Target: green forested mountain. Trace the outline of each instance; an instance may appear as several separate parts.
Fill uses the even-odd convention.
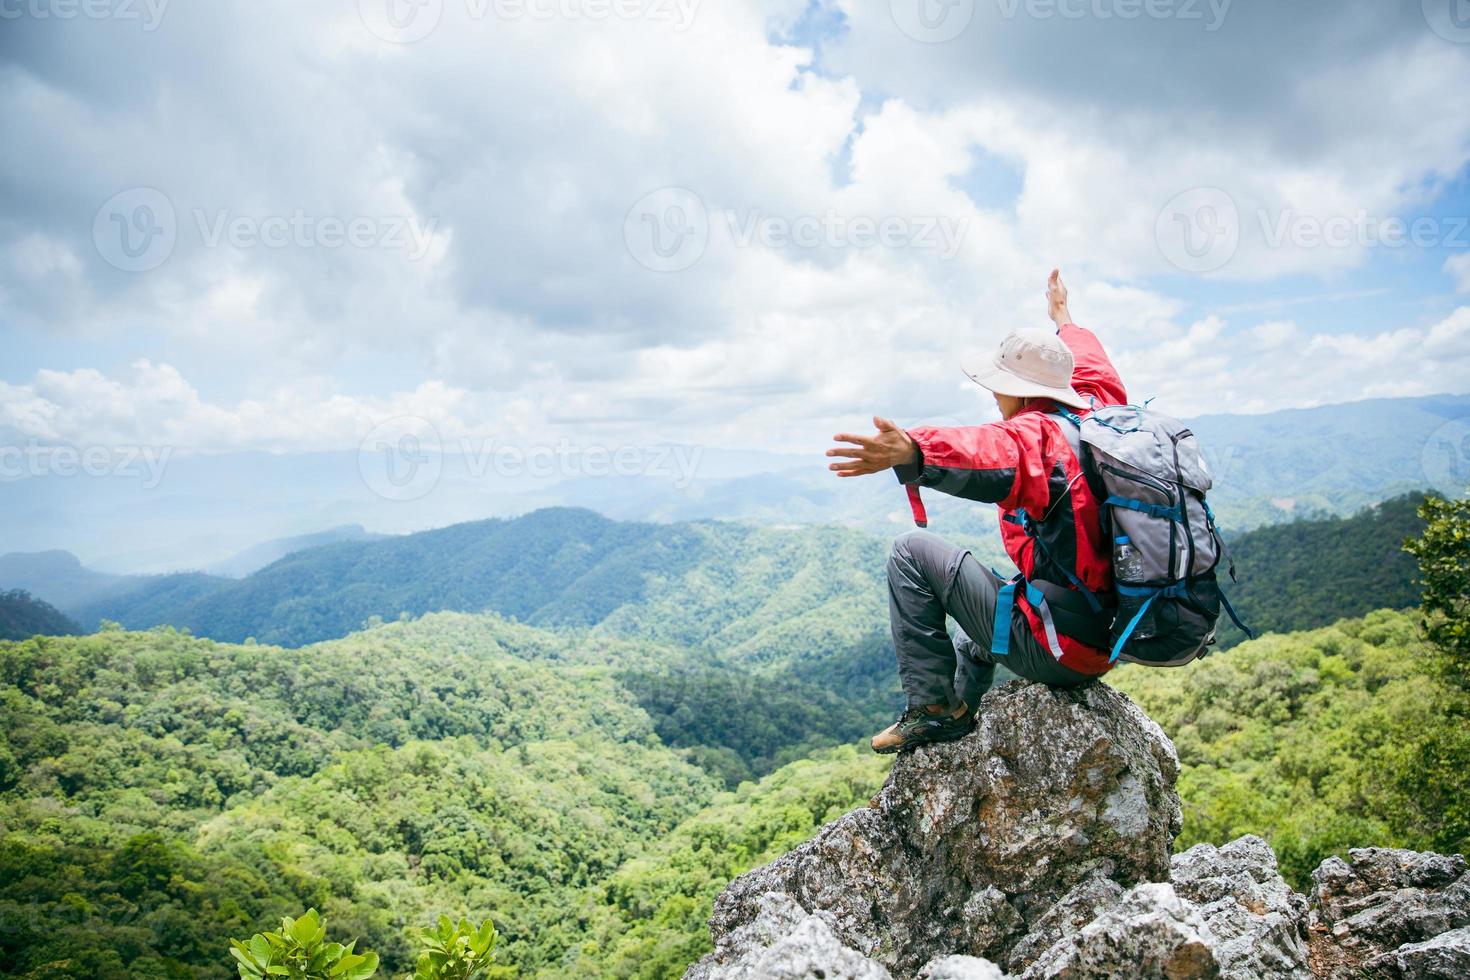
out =
[[[0,975],[75,978],[228,976],[223,942],[313,905],[343,938],[358,936],[400,976],[412,948],[407,930],[439,914],[492,915],[504,939],[502,961],[529,977],[673,977],[706,948],[708,902],[729,877],[775,855],[876,790],[885,763],[853,748],[824,750],[726,794],[722,767],[660,738],[691,743],[721,728],[679,715],[680,703],[705,707],[732,690],[731,727],[769,756],[782,751],[763,734],[792,704],[719,677],[705,702],[699,689],[649,696],[658,679],[639,665],[677,653],[591,634],[555,634],[486,616],[440,614],[301,649],[221,644],[164,629],[0,644],[0,917],[19,926],[0,931]],[[1470,842],[1470,699],[1430,672],[1415,613],[1381,612],[1308,633],[1265,637],[1178,671],[1123,667],[1107,680],[1134,695],[1177,742],[1186,825],[1179,846],[1254,832],[1269,836],[1296,882],[1325,855],[1365,843],[1463,850]],[[720,665],[691,663],[695,676]]]
[[[612,875],[659,840],[678,840],[681,824],[718,799],[723,777],[693,764],[699,750],[673,750],[657,736],[658,723],[618,677],[646,662],[677,663],[674,652],[605,638],[553,634],[490,617],[441,614],[298,650],[250,644],[224,645],[167,630],[0,643],[0,917],[19,926],[0,931],[0,975],[91,978],[156,975],[225,977],[222,941],[313,905],[343,933],[360,935],[395,971],[404,969],[410,949],[406,929],[439,913],[494,914],[505,943],[503,959],[531,976],[564,977],[563,964],[664,927],[609,892]],[[772,830],[743,829],[753,849],[814,828],[833,802],[797,818],[783,794],[792,776],[772,777]],[[850,755],[827,769],[844,807],[875,789],[882,766]],[[731,712],[729,736],[771,728],[757,717],[766,699],[753,695]],[[700,902],[719,872],[712,867],[690,892]],[[829,793],[804,782],[801,794]],[[767,734],[763,751],[780,752]]]
[[[1181,849],[1202,841],[1220,843],[1251,832],[1271,840],[1285,874],[1299,889],[1308,886],[1308,872],[1330,854],[1373,843],[1463,854],[1470,846],[1470,694],[1435,674],[1435,652],[1423,641],[1419,613],[1384,610],[1314,631],[1263,637],[1178,670],[1125,666],[1110,673],[1107,682],[1134,697],[1174,740],[1183,767],[1178,788],[1184,804],[1184,829],[1175,846]]]
[[[1417,510],[1424,497],[1416,492],[1374,505],[1348,518],[1331,517],[1262,527],[1227,541],[1241,577],[1234,585],[1222,574],[1228,595],[1249,626],[1259,631],[1283,632],[1313,628],[1382,608],[1401,609],[1417,606],[1420,596],[1416,562],[1402,547],[1405,541],[1421,534],[1425,525]],[[1224,648],[1245,639],[1239,631],[1222,624],[1219,641]]]
[[[102,598],[135,588],[143,583],[144,578],[104,573],[83,566],[76,556],[65,551],[51,550],[29,553],[12,552],[0,555],[0,589],[21,589],[41,598],[69,614],[74,614],[77,609]]]
[[[0,515],[0,549],[28,551],[66,547],[100,568],[208,570],[237,551],[311,526],[354,522],[376,530],[439,527],[489,516],[505,517],[553,506],[587,507],[616,520],[675,522],[719,520],[771,527],[836,523],[886,537],[908,525],[906,498],[888,477],[862,481],[832,479],[820,455],[678,446],[648,448],[691,453],[696,461],[687,487],[675,481],[673,463],[663,475],[510,481],[485,472],[482,460],[450,452],[441,457],[443,474],[434,492],[416,501],[384,500],[362,482],[358,452],[291,454],[252,452],[177,456],[168,460],[166,493],[127,481],[63,481],[28,477],[6,482],[7,508]],[[1214,415],[1190,419],[1216,476],[1213,507],[1227,527],[1242,531],[1263,524],[1327,514],[1347,515],[1386,497],[1432,486],[1451,493],[1445,481],[1454,471],[1436,458],[1435,434],[1449,422],[1470,415],[1470,395],[1377,399],[1251,415]],[[967,503],[930,494],[931,515],[939,532],[990,541],[996,521]],[[0,559],[0,588],[22,587],[73,614],[69,598],[37,585],[7,580]],[[976,394],[974,417],[959,420],[978,423],[989,417]],[[899,424],[920,424],[922,418],[898,416]],[[1154,393],[1135,390],[1137,400]]]
[[[0,591],[0,640],[14,640],[27,638],[34,635],[73,635],[81,632],[80,627],[51,605],[32,596],[24,590]]]
[[[866,683],[864,671],[853,676],[853,663],[886,665],[886,617],[881,584],[887,541],[839,528],[770,529],[718,523],[668,525],[612,522],[586,510],[551,509],[516,519],[475,522],[386,540],[344,542],[295,553],[240,581],[185,574],[142,579],[129,592],[86,604],[78,615],[84,626],[106,618],[135,629],[167,624],[225,641],[255,640],[294,646],[345,635],[374,619],[443,610],[492,611],[540,626],[595,628],[599,634],[650,639],[678,647],[719,651],[741,662],[826,676],[834,670],[850,675],[840,689],[849,693]],[[1229,593],[1249,623],[1263,632],[1309,628],[1378,608],[1408,608],[1417,602],[1412,560],[1400,546],[1423,527],[1416,513],[1418,494],[1373,506],[1350,518],[1331,517],[1262,527],[1229,538],[1241,579]],[[1221,630],[1222,646],[1239,642],[1234,630]]]
[[[1470,396],[1441,394],[1414,398],[1378,398],[1252,415],[1213,415],[1190,418],[1189,425],[1199,438],[1215,478],[1211,502],[1227,527],[1249,528],[1304,516],[1350,515],[1387,497],[1434,487],[1447,494],[1463,490],[1463,482],[1456,483],[1457,462],[1445,465],[1447,445],[1440,444],[1446,424],[1470,414]]]
[[[143,579],[131,593],[84,606],[75,613],[86,626],[107,618],[134,629],[166,624],[236,643],[248,638],[294,646],[345,635],[375,616],[388,619],[440,610],[493,611],[536,625],[593,626],[619,614],[620,631],[690,642],[711,639],[736,622],[763,630],[782,627],[793,606],[854,593],[880,570],[884,543],[854,532],[822,528],[786,531],[714,523],[670,525],[613,522],[586,510],[549,509],[519,519],[474,522],[385,540],[337,543],[293,554],[240,581],[184,575]]]

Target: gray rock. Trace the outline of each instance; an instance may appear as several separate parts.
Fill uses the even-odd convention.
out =
[[[898,976],[911,976],[934,956],[959,953],[1005,961],[1010,948],[1079,884],[1103,875],[1125,886],[1167,878],[1172,838],[1180,826],[1177,755],[1162,731],[1125,696],[1101,683],[1069,691],[1014,681],[986,695],[976,733],[955,742],[925,747],[899,757],[885,786],[869,807],[850,812],[785,856],[732,882],[716,901],[710,925],[717,948],[759,916],[761,897],[773,891],[792,897],[802,909],[822,910],[841,944],[880,961]]]
[[[1470,871],[1463,856],[1383,848],[1350,849],[1348,863],[1336,857],[1324,861],[1312,874],[1314,885],[1310,899],[1309,928],[1312,969],[1319,977],[1352,978],[1365,963],[1407,945],[1419,944],[1470,924]]]
[[[1172,857],[1171,877],[1177,895],[1197,905],[1214,938],[1214,952],[1220,964],[1222,977],[1243,980],[1303,980],[1312,976],[1308,963],[1306,899],[1292,890],[1279,873],[1276,857],[1268,844],[1261,838],[1247,835],[1218,848],[1208,844],[1200,844]]]
[[[1113,977],[1246,980],[1470,977],[1470,871],[1463,857],[1368,847],[1326,861],[1314,872],[1310,901],[1290,890],[1266,841],[1250,835],[1219,847],[1202,844],[1169,858],[1180,821],[1176,757],[1167,737],[1124,696],[1101,684],[1067,692],[1015,681],[987,695],[976,734],[899,757],[884,788],[869,806],[846,814],[785,856],[734,881],[717,899],[709,925],[716,949],[687,972],[685,980],[1039,980]]]
[[[1169,883],[1144,883],[1129,890],[1116,905],[1074,935],[1064,937],[1042,955],[1022,975],[1023,980],[1073,980],[1127,977],[1137,980],[1200,980],[1221,977],[1221,967],[1212,949],[1213,937],[1197,906],[1180,898]]]
[[[1368,976],[1408,980],[1463,980],[1470,975],[1470,928],[1459,928],[1439,935],[1425,942],[1406,944],[1391,952],[1381,954],[1364,962],[1364,971]]]
[[[687,980],[892,980],[891,974],[880,964],[843,945],[833,932],[829,917],[822,914],[809,914],[788,896],[776,893],[760,896],[757,914],[747,923],[727,936],[723,944],[693,967],[686,975]]]
[[[1124,893],[1124,889],[1110,878],[1100,875],[1088,879],[1077,885],[1032,924],[1028,933],[1012,947],[1007,965],[1012,972],[1021,973],[1038,957],[1064,937],[1073,934],[1117,903]]]
[[[1012,980],[996,964],[986,959],[961,955],[953,955],[935,959],[921,969],[917,976],[917,980]]]

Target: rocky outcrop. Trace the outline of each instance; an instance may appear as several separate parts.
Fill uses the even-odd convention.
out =
[[[1170,876],[1177,894],[1197,906],[1213,938],[1212,947],[1224,976],[1270,980],[1309,977],[1307,945],[1307,903],[1304,897],[1293,891],[1279,873],[1275,854],[1263,839],[1248,835],[1220,847],[1201,843],[1173,857]]]
[[[696,966],[686,976],[690,978],[719,977],[723,980],[812,980],[819,977],[825,980],[892,980],[890,973],[878,963],[843,945],[834,934],[831,917],[824,913],[809,913],[788,896],[774,892],[760,896],[755,905],[755,915],[727,936],[727,948],[739,950],[739,955],[728,959],[715,975],[710,967]]]
[[[1220,965],[1212,949],[1212,939],[1207,924],[1194,905],[1180,898],[1169,883],[1146,883],[1129,890],[1119,901],[1072,936],[1066,936],[1050,948],[1023,974],[1023,978],[1101,978],[1118,976],[1123,971],[1136,978],[1216,978],[1221,976]]]
[[[1470,976],[1470,960],[1463,937],[1443,937],[1470,925],[1470,877],[1464,857],[1384,848],[1350,849],[1348,862],[1336,857],[1324,861],[1313,873],[1310,925],[1314,971],[1327,978],[1348,978],[1369,965],[1382,976],[1431,976],[1435,973],[1403,972],[1405,965],[1458,960],[1457,977]]]
[[[1177,757],[1167,737],[1128,698],[1101,683],[1070,692],[1016,681],[986,695],[976,733],[952,743],[925,747],[897,759],[888,781],[868,807],[848,813],[788,854],[735,880],[718,898],[709,924],[716,949],[687,972],[686,980],[1016,980],[1113,977],[1248,980],[1358,976],[1470,977],[1470,878],[1463,858],[1376,849],[1350,852],[1351,863],[1332,858],[1317,870],[1310,900],[1288,887],[1266,842],[1250,835],[1219,847],[1204,844],[1170,856],[1180,822]]]
[[[716,947],[701,975],[722,976],[715,968],[733,960],[731,935],[758,916],[763,896],[775,892],[792,897],[803,909],[827,912],[842,943],[907,978],[935,956],[962,953],[1003,962],[1011,947],[1064,896],[1089,878],[1106,878],[1123,886],[1167,878],[1172,840],[1180,825],[1176,754],[1162,731],[1122,694],[1101,684],[1070,692],[1015,682],[987,695],[976,734],[949,744],[929,747],[899,757],[884,788],[869,807],[846,814],[787,855],[734,881],[716,901],[711,925]]]

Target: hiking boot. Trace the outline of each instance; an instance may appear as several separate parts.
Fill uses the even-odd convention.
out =
[[[951,741],[968,734],[974,727],[975,715],[964,703],[952,712],[941,710],[934,712],[924,706],[907,709],[893,725],[873,737],[870,744],[875,753],[886,754],[909,750],[923,744]]]

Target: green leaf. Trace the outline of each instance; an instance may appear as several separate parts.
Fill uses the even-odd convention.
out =
[[[379,957],[374,953],[368,953],[363,955],[365,961],[359,966],[348,970],[344,976],[344,980],[367,980],[376,973],[379,965]]]
[[[324,934],[324,930],[320,925],[320,919],[315,909],[309,909],[305,915],[298,919],[286,931],[298,944],[308,947],[312,946],[319,942]]]
[[[482,955],[494,946],[497,936],[492,920],[486,919],[471,940],[470,944],[475,953]]]

